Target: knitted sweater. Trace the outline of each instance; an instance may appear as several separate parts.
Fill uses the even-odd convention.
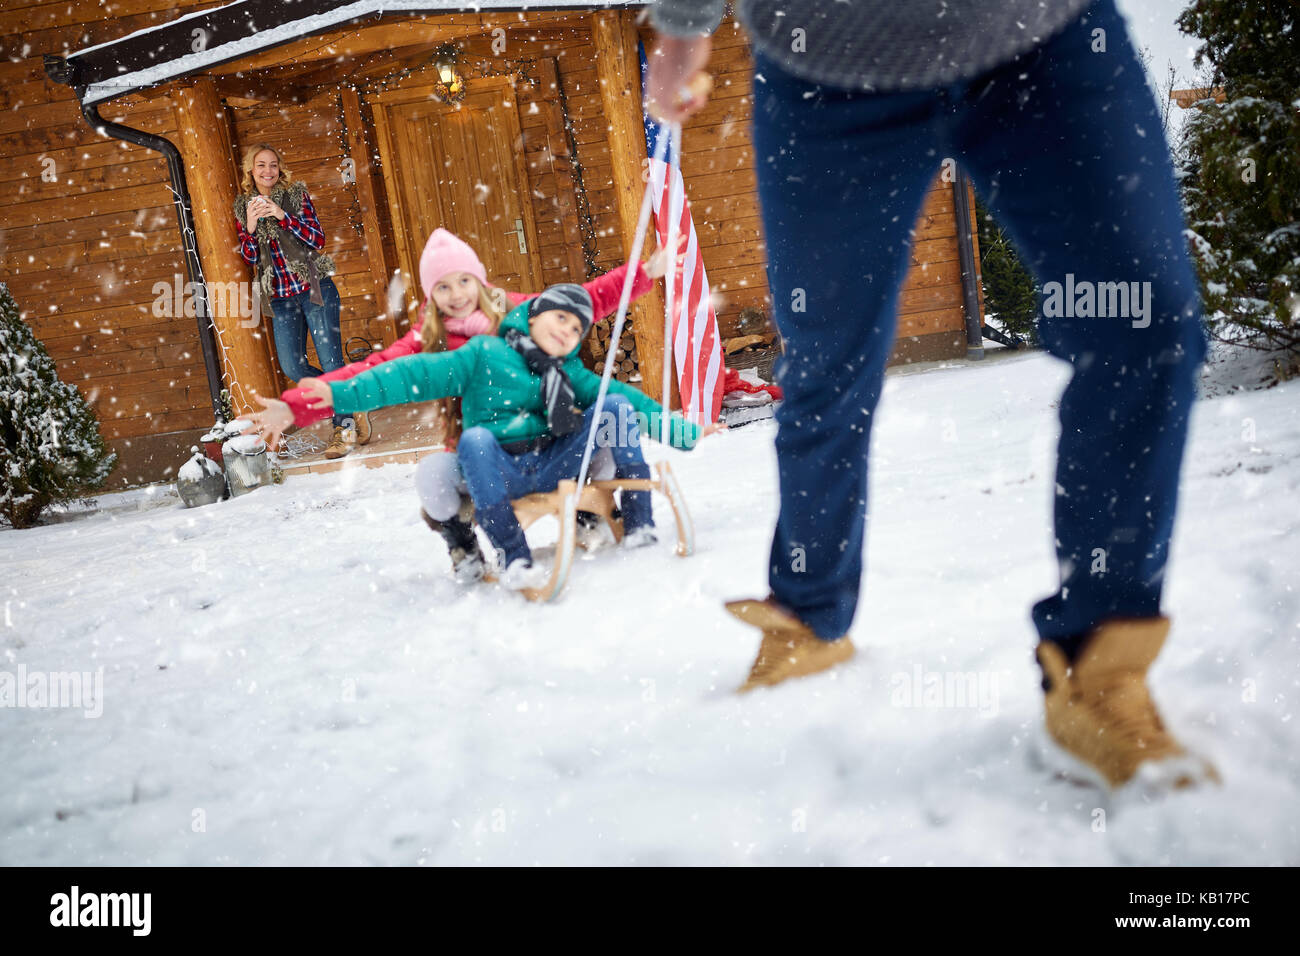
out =
[[[975,77],[1041,45],[1080,16],[1092,0],[824,0],[740,0],[738,12],[756,49],[789,73],[806,80],[845,88],[875,91],[932,89]],[[651,21],[661,33],[681,36],[713,32],[723,16],[724,0],[657,0],[651,12]]]

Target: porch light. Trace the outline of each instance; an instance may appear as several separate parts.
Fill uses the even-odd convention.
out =
[[[454,46],[444,45],[436,50],[434,56],[434,64],[439,80],[437,91],[440,99],[457,101],[463,97],[464,91],[464,80],[457,69],[458,51]]]

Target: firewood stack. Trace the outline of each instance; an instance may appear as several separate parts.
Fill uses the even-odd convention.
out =
[[[639,368],[635,339],[629,322],[625,324],[620,340],[616,345],[614,377],[623,382],[630,382]],[[610,345],[610,338],[612,330],[612,320],[599,323],[594,326],[588,342],[593,362],[593,370],[602,371]]]

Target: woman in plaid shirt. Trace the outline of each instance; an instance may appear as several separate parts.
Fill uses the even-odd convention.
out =
[[[246,151],[243,161],[243,193],[235,203],[236,224],[243,257],[256,271],[254,300],[271,320],[277,356],[285,373],[295,381],[317,376],[344,366],[339,318],[341,297],[329,276],[335,271],[331,258],[322,252],[325,238],[304,183],[295,182],[276,149],[268,144],[256,144]],[[370,440],[369,422],[361,415],[334,415],[334,433],[325,453],[330,459],[345,456],[353,442]],[[306,337],[309,330],[323,371],[307,363]]]

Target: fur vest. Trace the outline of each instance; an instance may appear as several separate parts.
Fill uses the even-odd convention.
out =
[[[312,249],[272,216],[259,219],[254,235],[258,239],[259,253],[255,269],[255,280],[253,290],[255,316],[259,311],[266,316],[274,315],[270,303],[273,293],[273,281],[274,269],[270,245],[272,239],[278,241],[289,271],[302,282],[310,286],[312,303],[322,304],[323,300],[320,290],[319,277],[334,275],[335,265],[331,255]],[[287,184],[277,184],[272,190],[269,197],[287,213],[299,219],[302,215],[306,185],[298,180]],[[255,194],[249,193],[237,197],[234,204],[234,212],[239,221],[246,225],[248,204]]]

